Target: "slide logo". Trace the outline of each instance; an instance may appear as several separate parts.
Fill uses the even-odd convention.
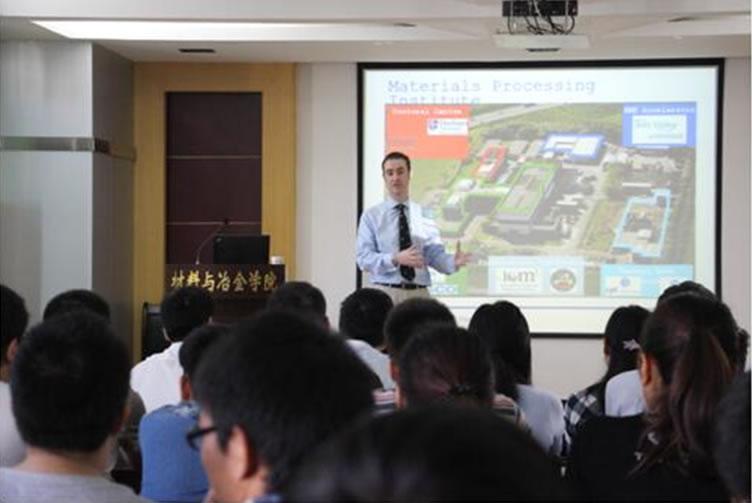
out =
[[[439,119],[435,118],[427,120],[427,134],[433,136],[468,136],[468,119]]]
[[[539,268],[523,267],[509,267],[507,268],[500,268],[496,270],[496,286],[505,292],[524,293],[540,293],[542,289],[542,281],[541,283],[542,272]]]
[[[635,103],[624,105],[622,117],[622,144],[627,147],[666,149],[672,147],[694,147],[696,139],[696,105],[692,103]]]
[[[506,295],[541,296],[545,295],[568,296],[583,294],[584,261],[579,257],[545,256],[534,257],[516,256],[490,256],[489,261],[489,289],[492,294]]]

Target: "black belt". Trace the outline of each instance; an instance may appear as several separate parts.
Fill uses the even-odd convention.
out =
[[[399,289],[411,290],[422,289],[426,288],[426,286],[417,284],[407,283],[396,284],[378,283],[374,283],[381,286]]]

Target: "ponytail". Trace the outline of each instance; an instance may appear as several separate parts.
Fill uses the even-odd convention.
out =
[[[637,470],[665,461],[676,465],[680,470],[696,473],[714,473],[711,444],[714,416],[719,401],[734,376],[732,357],[724,348],[724,341],[733,331],[724,329],[713,323],[688,323],[686,318],[682,320],[661,320],[649,324],[644,335],[648,336],[655,335],[659,340],[652,339],[644,351],[654,358],[664,383],[663,389],[646,416],[647,426],[641,441],[642,458]],[[666,312],[661,309],[659,316]]]

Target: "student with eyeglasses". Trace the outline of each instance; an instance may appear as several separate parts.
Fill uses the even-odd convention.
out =
[[[277,502],[301,464],[318,447],[359,418],[373,414],[374,373],[338,338],[334,337],[319,325],[290,312],[271,310],[236,328],[230,337],[211,350],[200,366],[195,379],[196,399],[200,406],[199,427],[186,437],[191,444],[200,444],[201,458],[210,482],[210,491],[206,501],[237,502]]]

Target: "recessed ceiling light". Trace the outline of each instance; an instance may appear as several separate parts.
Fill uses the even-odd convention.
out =
[[[682,16],[684,17],[679,17],[671,19],[666,22],[671,23],[678,23],[687,22],[700,21],[704,19],[705,18],[694,16]]]
[[[210,48],[178,48],[179,52],[183,53],[200,54],[211,54],[216,52],[214,49]]]
[[[236,42],[309,41],[368,41],[391,40],[399,41],[420,40],[459,40],[476,38],[470,35],[423,26],[420,27],[407,23],[303,23],[217,22],[104,20],[36,20],[32,23],[71,39],[94,40],[186,41]]]

